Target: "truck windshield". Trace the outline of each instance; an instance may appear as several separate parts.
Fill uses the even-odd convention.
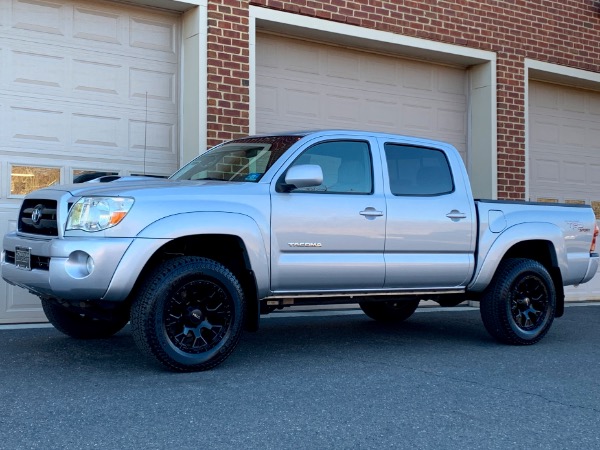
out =
[[[243,182],[258,182],[264,174],[283,153],[303,136],[271,136],[269,137],[256,137],[239,139],[222,144],[197,157],[169,178],[176,180],[213,180]]]

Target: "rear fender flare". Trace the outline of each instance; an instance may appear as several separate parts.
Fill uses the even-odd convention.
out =
[[[550,223],[526,223],[513,226],[502,232],[495,240],[485,255],[478,262],[473,279],[467,289],[474,292],[481,292],[489,285],[501,261],[509,250],[518,244],[528,241],[546,241],[550,242],[555,252],[556,261],[558,268],[562,274],[568,273],[568,259],[562,231],[558,226]]]

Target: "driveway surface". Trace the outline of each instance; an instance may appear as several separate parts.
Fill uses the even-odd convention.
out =
[[[541,449],[600,448],[600,305],[569,306],[564,317],[556,321],[548,336],[535,346],[517,347],[498,344],[487,335],[476,309],[422,309],[400,326],[382,326],[354,310],[313,314],[279,312],[263,319],[259,333],[245,333],[237,350],[223,365],[209,372],[186,374],[171,373],[140,355],[127,328],[109,340],[79,341],[63,336],[52,328],[16,329],[0,328],[0,373],[1,381],[0,448],[5,449],[167,449],[310,449],[399,448],[422,449]]]

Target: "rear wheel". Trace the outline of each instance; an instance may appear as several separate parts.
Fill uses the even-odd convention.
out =
[[[210,369],[223,362],[231,353],[238,343],[244,322],[245,304],[242,289],[237,279],[226,267],[210,259],[189,256],[175,258],[161,264],[149,277],[138,293],[132,305],[131,322],[133,336],[136,343],[145,353],[154,357],[160,362],[171,369],[182,371],[198,371]]]
[[[392,301],[359,302],[360,307],[367,316],[375,320],[386,323],[394,323],[403,321],[409,318],[416,310],[419,304],[419,300],[397,300]]]
[[[92,339],[107,338],[113,335],[122,329],[129,322],[129,315],[127,310],[122,310],[113,312],[112,317],[98,318],[73,310],[53,299],[41,299],[43,310],[50,323],[58,330],[67,335],[79,339]]]
[[[480,300],[480,311],[483,322],[489,333],[500,342],[517,345],[530,345],[539,341],[547,334],[555,317],[556,305],[556,293],[553,281],[546,268],[536,261],[522,258],[513,258],[502,261],[493,279]]]

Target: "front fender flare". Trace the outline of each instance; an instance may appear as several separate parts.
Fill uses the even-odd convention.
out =
[[[182,237],[207,234],[216,235],[229,235],[239,237],[244,243],[252,270],[256,278],[257,294],[259,299],[268,295],[270,275],[267,243],[257,223],[249,216],[237,213],[215,212],[194,212],[171,215],[154,222],[142,230],[137,236],[120,261],[106,294],[104,300],[118,301],[123,300],[133,287],[146,263],[158,249],[168,242]]]

